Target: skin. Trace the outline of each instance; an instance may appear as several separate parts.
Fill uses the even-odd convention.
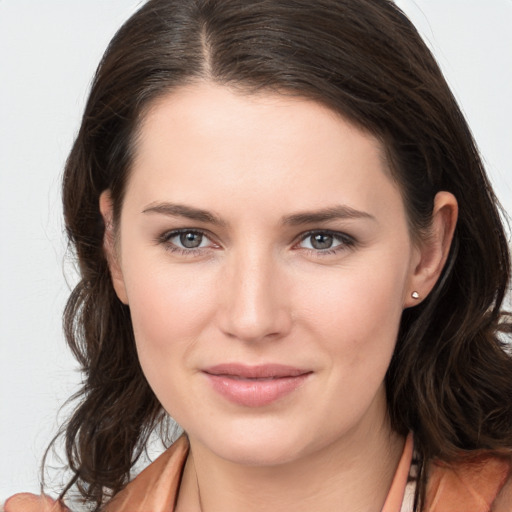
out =
[[[381,510],[403,447],[403,440],[391,430],[387,416],[384,379],[394,348],[402,310],[414,306],[431,291],[444,265],[456,221],[457,205],[452,195],[444,192],[436,196],[431,235],[426,243],[413,243],[400,191],[391,179],[380,143],[325,107],[311,101],[274,94],[246,95],[215,84],[199,83],[178,89],[157,102],[145,117],[118,225],[107,230],[105,244],[118,298],[130,306],[139,358],[148,381],[164,408],[188,432],[191,448],[178,501],[178,511],[202,511],[303,510]],[[254,365],[276,363],[309,370],[308,378],[294,391],[263,407],[248,407],[230,402],[213,389],[203,370],[216,364],[233,362]],[[200,248],[184,250],[177,229],[193,231]],[[112,207],[108,190],[101,195],[100,208],[107,224],[111,224]],[[310,232],[326,237],[334,233],[331,248],[317,249]],[[212,217],[193,218],[169,204],[204,210]],[[328,218],[298,216],[341,207],[343,215]],[[420,300],[410,297],[413,290],[419,291]]]
[[[0,504],[0,509],[4,512],[71,512],[68,508],[62,504],[53,500],[46,496],[38,496],[26,493],[19,493],[7,500],[2,509]]]

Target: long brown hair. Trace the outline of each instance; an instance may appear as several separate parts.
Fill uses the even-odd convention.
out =
[[[67,340],[82,368],[84,379],[77,408],[65,427],[66,452],[73,478],[66,490],[75,484],[85,500],[98,510],[102,503],[126,484],[133,464],[141,454],[149,434],[166,416],[146,381],[137,358],[129,310],[114,293],[103,248],[104,225],[98,208],[99,193],[110,188],[114,206],[114,223],[119,217],[141,120],[156,99],[178,87],[201,79],[253,91],[266,90],[318,100],[384,142],[393,175],[402,192],[413,236],[423,237],[430,224],[434,195],[442,189],[453,193],[459,202],[459,219],[448,263],[434,290],[421,305],[404,311],[394,356],[386,377],[389,412],[394,430],[403,433],[413,431],[420,462],[416,507],[420,509],[428,474],[428,463],[435,458],[452,462],[479,449],[512,451],[512,360],[498,331],[509,329],[501,310],[510,272],[508,247],[497,204],[468,127],[432,55],[406,16],[389,0],[149,0],[116,34],[99,65],[79,132],[66,165],[62,192],[67,233],[79,263],[81,280],[71,295],[64,315]]]

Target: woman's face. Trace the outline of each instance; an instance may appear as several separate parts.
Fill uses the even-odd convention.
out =
[[[383,381],[393,352],[402,311],[412,303],[413,279],[421,254],[411,241],[400,191],[389,176],[382,148],[377,140],[315,102],[273,94],[245,95],[207,83],[184,87],[161,99],[145,117],[121,214],[113,276],[118,296],[130,307],[139,357],[145,374],[158,399],[194,441],[224,459],[255,465],[290,461],[330,446],[354,441],[386,423],[386,401]],[[102,211],[108,215],[108,197],[102,196]]]

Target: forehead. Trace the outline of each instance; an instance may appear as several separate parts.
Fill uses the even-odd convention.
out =
[[[326,202],[350,204],[355,201],[370,204],[386,191],[397,192],[389,174],[382,144],[374,137],[358,128],[333,111],[315,101],[274,93],[244,94],[227,87],[205,83],[200,83],[179,88],[156,101],[148,111],[141,124],[128,190],[151,200],[174,200],[213,203],[220,196],[257,204],[268,198],[292,209],[293,202],[305,202],[308,208],[321,207]]]
[[[324,139],[326,143],[342,131],[345,137],[348,131],[366,139],[381,156],[383,167],[387,165],[384,148],[379,140],[349,121],[332,109],[314,100],[288,93],[263,90],[254,93],[237,88],[205,82],[196,82],[178,88],[156,99],[144,113],[139,131],[142,139],[147,132],[158,127],[170,132],[173,124],[179,125],[180,132],[189,135],[182,129],[191,128],[195,137],[205,135],[208,142],[214,142],[216,137],[221,138],[228,134],[239,139],[247,135],[256,143],[266,142],[269,149],[284,143],[285,148],[289,140],[296,141],[304,138],[318,144],[318,139]]]

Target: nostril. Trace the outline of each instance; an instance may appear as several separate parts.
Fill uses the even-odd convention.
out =
[[[275,340],[287,335],[290,330],[291,322],[291,317],[284,311],[278,311],[274,309],[270,315],[263,317],[244,318],[235,314],[225,321],[222,330],[228,337],[239,339],[240,341],[255,342],[266,340]]]

